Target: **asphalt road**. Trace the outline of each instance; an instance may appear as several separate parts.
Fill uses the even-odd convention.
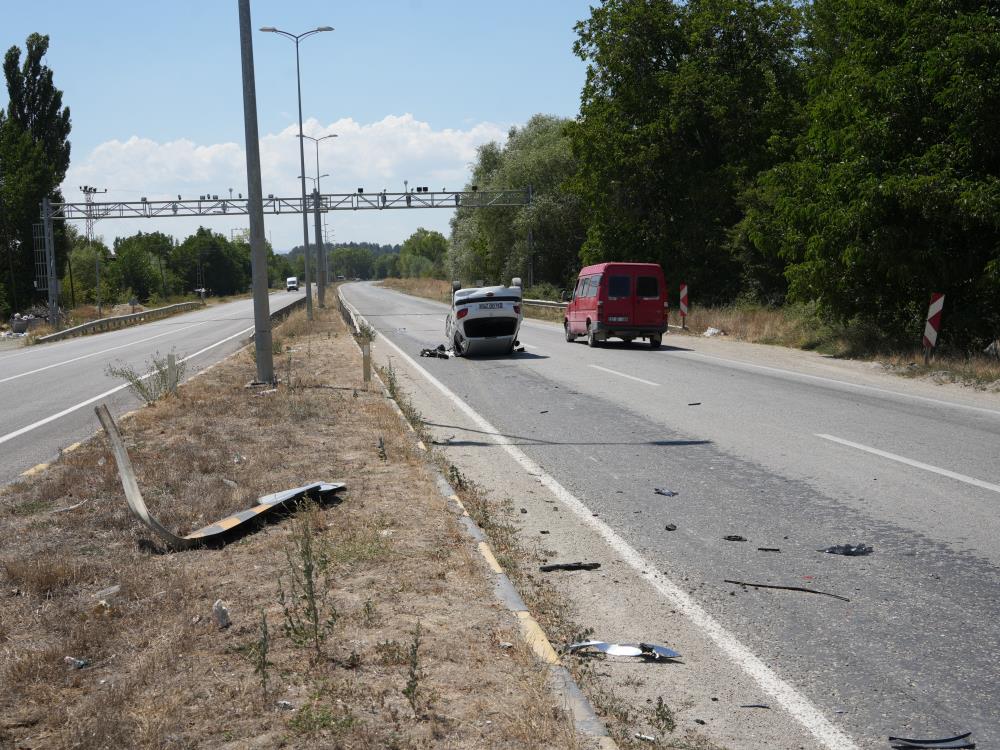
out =
[[[897,379],[815,358],[802,367],[775,348],[725,345],[673,335],[659,351],[613,342],[600,349],[564,342],[560,327],[526,320],[520,337],[527,352],[507,358],[420,360],[420,364],[486,419],[672,581],[681,581],[698,603],[862,747],[883,747],[888,734],[940,737],[971,730],[980,747],[1000,746],[1000,526],[1000,398]],[[343,294],[373,326],[411,356],[443,342],[445,306],[367,285],[344,286]],[[723,579],[813,588],[848,598],[725,585]],[[846,557],[818,551],[831,545],[860,542],[876,548],[871,556]],[[495,446],[492,438],[462,440],[466,448]],[[678,492],[670,498],[653,493],[654,486]],[[746,537],[746,542],[723,540],[728,534]]]
[[[142,403],[126,388],[119,388],[123,381],[107,376],[107,365],[126,366],[144,374],[154,356],[163,357],[172,352],[180,359],[188,358],[185,364],[188,377],[239,349],[252,334],[254,325],[252,303],[249,299],[217,305],[122,330],[0,352],[0,484],[12,481],[23,471],[56,458],[60,450],[93,434],[99,427],[92,408],[104,401],[115,415],[129,411]],[[269,296],[271,313],[303,297],[302,293],[275,293]]]

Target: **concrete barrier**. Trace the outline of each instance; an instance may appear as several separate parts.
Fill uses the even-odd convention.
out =
[[[79,325],[51,334],[37,338],[34,343],[45,343],[79,335],[118,329],[139,323],[164,317],[182,311],[201,307],[205,304],[199,301],[181,303],[125,315],[104,318]]]

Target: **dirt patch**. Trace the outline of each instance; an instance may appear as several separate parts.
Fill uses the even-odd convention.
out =
[[[314,480],[345,481],[349,490],[327,507],[304,507],[220,548],[168,553],[128,512],[107,442],[102,433],[36,477],[0,491],[0,747],[343,747],[347,748],[474,747],[578,747],[570,721],[545,685],[545,673],[517,637],[516,621],[493,598],[483,564],[463,539],[410,435],[381,394],[361,384],[361,357],[336,313],[318,310],[312,324],[298,312],[275,331],[276,370],[285,382],[269,395],[244,387],[255,376],[251,350],[244,350],[181,388],[179,395],[140,410],[120,424],[150,512],[181,534],[252,505],[257,496]],[[223,599],[233,625],[221,630],[212,616],[213,603]]]

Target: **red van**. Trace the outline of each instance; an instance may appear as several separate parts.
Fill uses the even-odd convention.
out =
[[[651,348],[659,347],[667,327],[667,301],[663,270],[659,264],[610,262],[593,265],[582,269],[570,302],[565,312],[564,327],[566,340],[571,342],[581,335],[586,335],[588,345],[594,347],[613,336],[630,343],[637,338],[647,338]]]

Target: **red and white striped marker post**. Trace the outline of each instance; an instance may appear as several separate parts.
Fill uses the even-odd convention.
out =
[[[681,328],[686,330],[686,318],[688,314],[688,285],[685,283],[680,283],[680,290],[679,305],[682,324]]]
[[[923,336],[923,345],[925,365],[929,363],[932,349],[935,347],[940,327],[942,313],[944,301],[944,294],[940,293],[932,293]]]

